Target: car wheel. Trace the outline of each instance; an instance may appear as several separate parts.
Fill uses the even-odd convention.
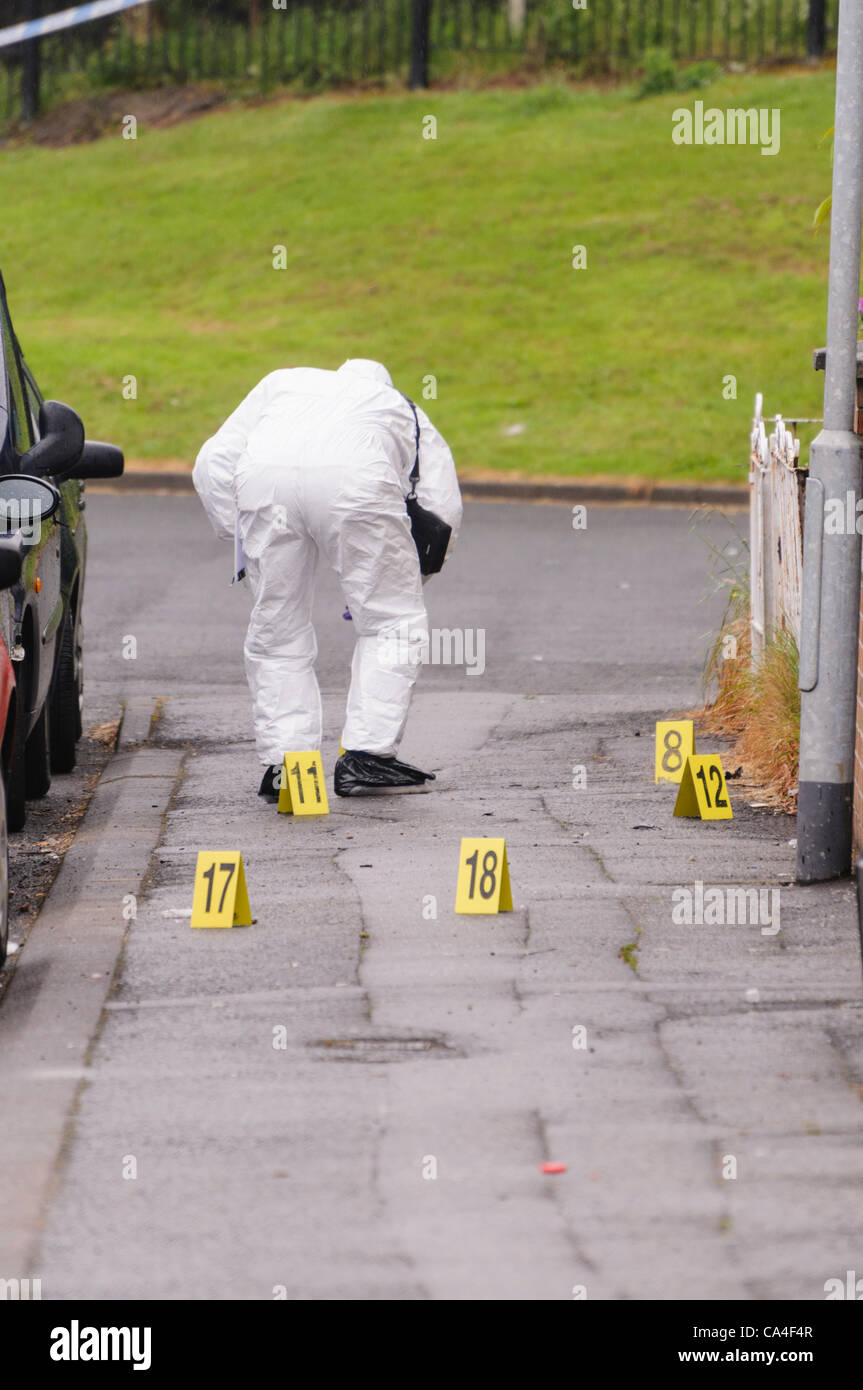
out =
[[[8,903],[8,845],[6,807],[6,800],[1,777],[0,779],[0,968],[5,961],[8,945],[9,910]]]
[[[26,671],[21,671],[17,679],[18,693],[12,751],[6,783],[6,821],[8,829],[13,832],[22,830],[26,822],[26,768],[25,753],[24,712],[27,706],[26,697]]]
[[[81,659],[80,626],[77,632],[71,611],[66,614],[63,626],[58,662],[50,699],[50,770],[56,773],[69,773],[75,768],[77,752],[76,746],[82,730],[81,713],[83,698],[83,664]]]
[[[27,799],[42,798],[51,786],[50,748],[49,715],[49,701],[47,698],[25,746],[25,779]]]

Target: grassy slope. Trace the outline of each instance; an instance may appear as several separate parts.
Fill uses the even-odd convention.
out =
[[[715,479],[743,478],[753,392],[762,389],[768,411],[820,415],[822,378],[811,371],[809,352],[824,339],[827,236],[810,233],[813,208],[829,189],[829,155],[819,140],[832,121],[833,79],[829,72],[726,78],[706,92],[632,102],[626,95],[555,87],[284,102],[220,113],[185,125],[63,150],[16,148],[0,155],[5,220],[2,265],[19,336],[44,391],[77,405],[92,435],[116,439],[132,458],[194,458],[197,447],[262,374],[280,364],[337,365],[346,355],[381,357],[405,391],[419,395],[424,374],[438,377],[439,399],[428,406],[465,471],[494,468],[542,474],[619,473]],[[751,147],[673,147],[670,112],[696,96],[708,104],[781,107],[783,148],[774,159]],[[138,401],[123,401],[119,382],[129,372],[138,378]],[[421,139],[421,119],[429,111],[438,117],[438,140]],[[288,247],[288,270],[271,269],[271,248],[278,242]],[[588,245],[588,270],[570,268],[571,246]],[[722,400],[722,377],[737,375],[738,400]],[[525,432],[508,438],[502,430],[518,421]]]

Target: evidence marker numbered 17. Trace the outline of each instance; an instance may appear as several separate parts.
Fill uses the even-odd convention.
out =
[[[241,852],[237,851],[200,851],[197,857],[191,923],[192,928],[227,928],[253,925]]]

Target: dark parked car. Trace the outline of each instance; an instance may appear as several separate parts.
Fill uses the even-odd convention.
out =
[[[21,829],[25,820],[27,799],[44,796],[50,785],[52,772],[67,772],[74,767],[81,722],[83,678],[82,651],[82,607],[86,552],[86,530],[83,514],[83,479],[120,476],[124,465],[122,452],[112,445],[86,440],[82,421],[68,405],[44,399],[24,360],[11,321],[3,281],[0,275],[0,345],[3,349],[0,385],[0,475],[22,474],[48,480],[59,488],[60,500],[56,512],[34,524],[14,525],[15,516],[0,520],[0,530],[21,533],[24,553],[20,580],[11,590],[13,601],[10,654],[15,670],[15,719],[6,780],[7,817],[10,830]]]
[[[7,590],[20,578],[22,554],[17,538],[1,537],[0,542],[0,747],[2,754],[4,776],[0,778],[0,967],[5,962],[8,942],[8,850],[5,783],[14,732],[14,706],[15,676],[7,645],[13,604]]]
[[[16,707],[15,672],[9,653],[16,604],[10,590],[20,581],[26,541],[20,526],[9,535],[0,535],[0,756],[3,774],[0,778],[0,967],[5,962],[8,942],[8,835],[5,784],[8,777],[14,746]],[[25,519],[34,516],[37,511],[47,517],[60,507],[60,492],[46,481],[18,474],[0,477],[0,514],[4,525]]]

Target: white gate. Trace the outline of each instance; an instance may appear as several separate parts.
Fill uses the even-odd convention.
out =
[[[760,659],[770,632],[790,631],[799,645],[802,578],[802,544],[801,499],[806,472],[799,469],[800,442],[779,415],[773,419],[775,430],[768,436],[762,412],[762,396],[760,392],[755,399],[755,410],[750,441],[750,606],[751,642],[753,664]]]

